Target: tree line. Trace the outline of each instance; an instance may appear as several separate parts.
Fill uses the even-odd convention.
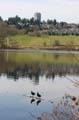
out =
[[[34,19],[33,17],[29,19],[27,18],[22,18],[16,15],[15,17],[9,17],[7,21],[6,19],[5,21],[1,18],[3,17],[0,17],[0,21],[4,21],[5,22],[9,25],[13,25],[18,29],[25,29],[29,28],[30,25],[36,25],[41,26],[39,25],[46,24],[56,26],[58,24],[60,24],[61,27],[65,26],[63,25],[67,23],[65,22],[57,22],[57,20],[56,19],[52,20],[53,19],[49,19],[46,21],[44,20],[40,22],[39,21]]]
[[[47,30],[47,34],[50,34],[48,35],[53,34],[54,36],[54,34],[58,35],[60,31],[61,30],[62,30],[61,33],[63,34],[67,34],[65,33],[70,34],[79,34],[78,30],[79,26],[79,25],[75,25],[77,24],[74,25],[78,28],[77,29],[76,31],[78,32],[73,31],[73,32],[69,30],[72,28],[72,25],[69,24],[65,22],[58,22],[55,18],[54,20],[50,19],[49,19],[46,21],[44,20],[40,22],[39,21],[34,19],[33,17],[29,19],[27,18],[22,18],[17,15],[14,17],[9,17],[8,20],[3,20],[1,16],[0,17],[0,40],[2,40],[6,38],[7,37],[13,35],[11,36],[18,34],[26,34],[31,31],[32,32],[36,31],[37,34],[37,31],[41,30],[43,34],[43,32],[42,30]],[[64,32],[64,33],[62,32],[63,30]]]

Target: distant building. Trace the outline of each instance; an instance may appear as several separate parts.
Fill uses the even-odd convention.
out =
[[[40,23],[41,21],[41,13],[38,13],[38,12],[34,14],[34,19],[39,21]]]

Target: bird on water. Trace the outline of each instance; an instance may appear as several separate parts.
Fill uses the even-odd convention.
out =
[[[31,91],[31,95],[33,95],[34,97],[35,93],[36,92]]]
[[[37,97],[41,97],[41,96],[37,91]]]

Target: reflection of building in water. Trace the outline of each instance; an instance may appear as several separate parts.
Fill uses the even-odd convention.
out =
[[[33,78],[32,81],[35,85],[39,85],[39,79]]]

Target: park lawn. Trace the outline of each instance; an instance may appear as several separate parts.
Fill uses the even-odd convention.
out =
[[[22,35],[18,35],[10,37],[8,43],[8,47],[13,48],[18,48],[16,49],[20,48],[27,49],[25,48],[39,49],[43,49],[50,48],[48,49],[52,48],[50,49],[56,48],[60,48],[58,47],[62,48],[63,45],[66,49],[67,47],[71,48],[72,47],[76,49],[76,48],[79,49],[79,36],[50,36],[46,35],[39,37],[34,36]],[[5,43],[7,43],[6,41]]]

